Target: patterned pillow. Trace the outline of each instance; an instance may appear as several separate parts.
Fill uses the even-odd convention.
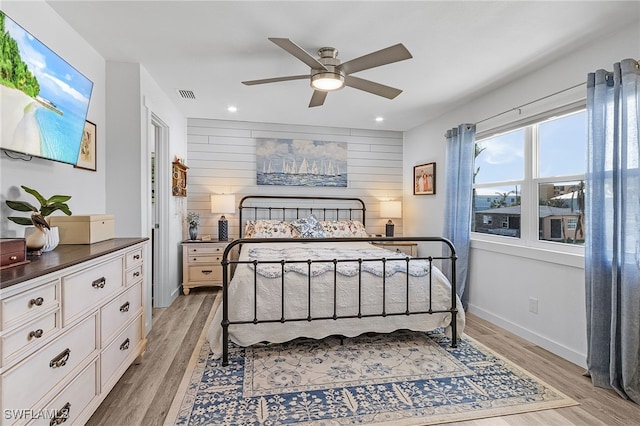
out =
[[[368,236],[364,225],[360,221],[354,220],[337,220],[335,221],[321,221],[324,232],[327,237],[341,238],[348,237],[366,237]]]
[[[247,238],[296,238],[298,235],[289,222],[280,220],[255,220],[253,221],[247,221],[245,228],[244,237]]]
[[[310,215],[309,217],[305,218],[298,219],[292,222],[291,225],[298,233],[301,238],[324,238],[325,236],[322,225],[314,215]]]

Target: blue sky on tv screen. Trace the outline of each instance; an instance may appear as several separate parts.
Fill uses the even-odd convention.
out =
[[[65,113],[70,113],[84,120],[86,115],[91,94],[93,83],[64,60],[7,16],[5,16],[5,28],[17,43],[22,60],[26,63],[29,69],[36,77],[40,86],[40,97],[50,101]]]

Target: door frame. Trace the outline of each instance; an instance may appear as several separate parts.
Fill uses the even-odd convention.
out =
[[[153,257],[153,261],[146,262],[147,268],[147,277],[144,294],[145,308],[145,326],[147,334],[152,328],[152,312],[154,307],[165,307],[170,305],[173,299],[169,281],[170,271],[169,253],[170,239],[169,225],[170,217],[170,207],[168,194],[170,194],[170,174],[169,141],[170,128],[154,111],[153,107],[145,98],[147,144],[145,156],[147,168],[143,180],[146,184],[146,190],[143,195],[147,199],[146,208],[147,212],[146,219],[143,229],[147,229],[151,239],[152,229],[158,224],[153,252],[149,249],[148,254]],[[151,154],[155,150],[155,171],[156,189],[155,198],[157,217],[154,223],[154,206],[151,200]],[[156,139],[156,127],[159,131]],[[154,283],[151,277],[155,277]]]

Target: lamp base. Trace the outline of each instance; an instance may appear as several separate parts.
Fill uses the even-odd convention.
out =
[[[386,237],[393,237],[394,235],[394,225],[392,221],[390,220],[386,223],[385,232]]]
[[[222,216],[218,222],[218,240],[221,241],[227,241],[228,239],[228,222],[225,217],[226,216]]]

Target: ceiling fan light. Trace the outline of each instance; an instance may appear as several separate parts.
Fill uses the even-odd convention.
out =
[[[315,74],[311,78],[311,87],[316,90],[325,91],[332,91],[340,89],[344,86],[344,76],[335,73],[329,72],[323,72]]]

